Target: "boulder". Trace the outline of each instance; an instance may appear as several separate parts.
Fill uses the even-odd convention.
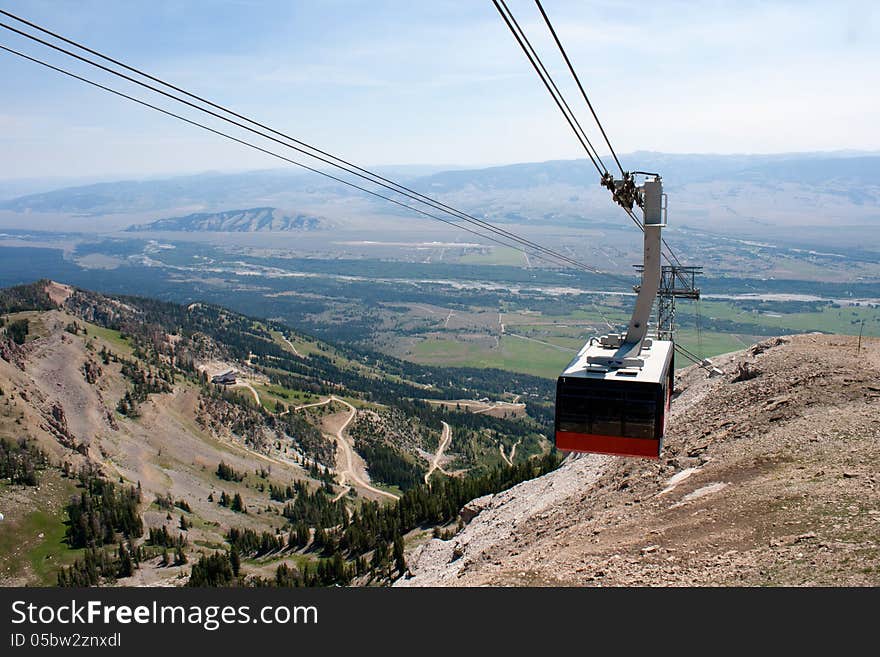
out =
[[[490,494],[475,499],[468,502],[463,506],[459,513],[461,518],[464,523],[468,523],[482,511],[488,507],[494,497],[494,494]]]

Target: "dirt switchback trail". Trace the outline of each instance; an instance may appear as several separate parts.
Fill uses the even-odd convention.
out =
[[[880,586],[880,354],[880,338],[863,339],[860,352],[855,336],[810,334],[768,339],[745,350],[712,359],[725,374],[711,377],[695,366],[679,371],[664,447],[660,460],[572,454],[553,472],[468,504],[470,522],[449,540],[433,539],[411,549],[406,558],[412,576],[396,581],[395,586],[732,586]]]
[[[512,445],[510,455],[507,455],[504,449],[503,443],[499,442],[499,450],[502,458],[508,466],[513,466],[517,447],[521,443],[522,439],[521,438]]]
[[[431,475],[435,470],[439,470],[445,474],[447,474],[439,464],[445,450],[451,442],[452,434],[450,426],[444,421],[442,421],[443,428],[440,442],[437,450],[432,460],[431,465],[424,478],[425,483],[427,484]]]
[[[511,462],[510,465],[513,465],[513,462],[515,458],[516,452],[518,445],[522,442],[522,438],[519,438],[514,444],[511,449],[511,452],[509,458]]]
[[[285,336],[282,333],[281,336],[282,340],[289,346],[292,351],[294,355],[300,358],[305,358],[305,356],[298,351],[293,343]]]
[[[348,480],[356,488],[365,490],[377,495],[395,500],[400,499],[397,495],[374,487],[363,477],[357,471],[355,464],[354,450],[344,435],[345,431],[350,423],[355,419],[357,412],[354,406],[335,396],[331,396],[329,401],[335,401],[344,405],[349,409],[349,415],[344,422],[336,432],[335,436],[339,452],[337,458],[340,463],[337,469],[341,485],[345,485]],[[340,499],[347,491],[343,490],[335,499]]]
[[[303,409],[308,408],[326,405],[332,401],[332,398],[328,397],[328,398],[318,402],[310,403],[291,408],[290,406],[278,416],[286,415],[292,411],[298,411]]]
[[[365,490],[380,496],[396,500],[399,496],[372,486],[368,480],[359,473],[355,463],[355,451],[343,434],[356,416],[356,409],[346,401],[332,395],[323,400],[287,409],[281,415],[294,411],[326,405],[335,401],[347,407],[350,412],[340,427],[334,432],[333,436],[337,445],[337,473],[340,479],[339,483],[344,489],[335,496],[334,501],[341,499],[348,491],[351,486]]]
[[[256,402],[257,406],[261,406],[261,399],[259,394],[257,390],[248,382],[239,380],[240,381],[229,387],[235,388],[239,387],[248,389],[254,398]]]

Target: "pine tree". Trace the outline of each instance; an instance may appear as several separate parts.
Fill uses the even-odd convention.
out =
[[[134,566],[129,552],[125,547],[123,543],[120,543],[118,550],[119,564],[117,571],[117,577],[121,578],[125,577],[129,577],[133,574]]]
[[[230,552],[229,557],[233,574],[236,578],[239,576],[241,565],[240,556],[238,551],[234,546]]]
[[[325,529],[319,526],[315,531],[313,542],[313,547],[318,548],[324,548],[327,539]]]
[[[387,558],[387,544],[383,542],[379,542],[376,546],[371,563],[371,565],[374,570],[382,567]]]
[[[402,537],[399,533],[394,539],[393,548],[393,555],[396,568],[400,574],[404,574],[406,570],[406,565],[404,555],[404,545]]]
[[[299,547],[306,547],[310,540],[310,533],[308,525],[304,522],[300,521],[297,525],[295,530],[296,532],[296,542]]]

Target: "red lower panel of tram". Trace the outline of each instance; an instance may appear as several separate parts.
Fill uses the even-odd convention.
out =
[[[578,452],[640,457],[658,459],[661,446],[661,440],[642,438],[631,438],[562,431],[556,431],[556,447],[561,450]]]

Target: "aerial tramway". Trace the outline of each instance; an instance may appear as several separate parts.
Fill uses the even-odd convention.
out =
[[[560,375],[557,382],[555,421],[555,440],[557,448],[569,451],[658,458],[661,450],[674,382],[674,342],[648,335],[649,322],[661,279],[661,230],[667,223],[660,175],[653,175],[634,191],[636,200],[643,210],[644,247],[641,283],[626,333],[614,333],[590,339]],[[625,181],[615,181],[616,186],[625,185]]]
[[[643,232],[643,263],[639,266],[641,278],[634,309],[625,333],[613,333],[590,338],[557,379],[555,413],[555,441],[557,448],[567,451],[654,458],[660,455],[674,387],[674,355],[677,350],[707,369],[713,370],[711,363],[675,346],[674,339],[674,306],[676,298],[698,299],[701,293],[694,285],[694,276],[701,268],[683,266],[661,236],[667,220],[667,209],[661,176],[655,173],[629,172],[624,170],[557,34],[540,1],[535,2],[621,174],[619,180],[612,176],[530,41],[504,0],[493,0],[493,3],[599,173],[601,185],[610,190],[614,199]],[[657,323],[653,335],[648,331],[655,300],[657,304]],[[634,211],[635,205],[642,210],[643,218],[640,222]],[[641,185],[636,184],[637,177],[645,179]],[[670,262],[667,266],[661,262],[664,257]]]
[[[558,378],[555,420],[555,442],[560,450],[659,458],[673,389],[674,355],[675,351],[711,371],[719,372],[707,361],[674,343],[674,304],[676,298],[699,299],[700,292],[693,284],[700,267],[684,267],[660,234],[667,217],[662,181],[658,173],[625,172],[540,1],[535,1],[621,173],[619,180],[611,174],[504,0],[492,1],[600,175],[600,183],[611,191],[613,197],[644,234],[644,253],[635,307],[625,333],[613,333],[591,338]],[[398,206],[532,256],[602,275],[608,274],[558,251],[548,248],[307,143],[0,8],[0,14],[20,26],[0,22],[1,28],[48,51],[66,56],[111,75],[143,93],[156,94],[145,100],[0,43],[0,50],[106,92]],[[154,98],[172,102],[262,139],[255,142],[154,104]],[[279,146],[309,158],[311,166],[275,151]],[[650,316],[657,300],[657,322],[653,333],[649,332]],[[644,217],[640,222],[633,207],[640,208]],[[316,167],[329,166],[338,176]]]

